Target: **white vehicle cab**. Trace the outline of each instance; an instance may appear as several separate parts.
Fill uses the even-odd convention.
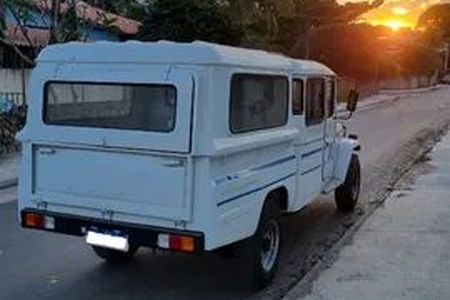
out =
[[[19,194],[19,216],[23,227],[85,237],[98,256],[110,261],[122,261],[130,258],[140,246],[159,248],[190,253],[200,253],[232,246],[246,251],[254,285],[261,288],[269,283],[277,267],[281,244],[280,217],[284,214],[298,211],[319,195],[335,190],[337,208],[342,211],[352,211],[358,199],[360,179],[359,161],[356,153],[360,147],[354,136],[348,137],[344,126],[338,124],[336,113],[336,76],[330,69],[316,62],[296,60],[262,51],[248,50],[200,42],[186,44],[167,42],[145,43],[138,42],[116,43],[101,43],[88,44],[72,43],[47,47],[40,55],[29,86],[30,100],[26,128],[18,135],[23,144]],[[349,111],[354,112],[358,95],[353,93],[349,99]]]

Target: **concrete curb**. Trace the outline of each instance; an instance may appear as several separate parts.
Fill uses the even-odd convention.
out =
[[[378,100],[367,101],[362,99],[359,106],[357,110],[361,111],[375,107],[389,101],[393,102],[398,100],[403,97],[410,95],[423,93],[441,89],[446,86],[438,84],[434,86],[425,88],[418,89],[400,90],[381,90],[378,96],[381,98]],[[339,104],[338,107],[337,112],[341,113],[346,111],[346,104]]]
[[[18,179],[16,176],[16,178],[0,181],[0,190],[12,187],[17,185],[18,183]]]
[[[380,91],[380,94],[383,95],[400,95],[417,94],[425,92],[433,91],[442,88],[442,86],[440,85],[436,85],[434,86],[429,87],[414,89],[388,89],[384,89]]]
[[[357,109],[357,111],[361,111],[375,107],[376,107],[385,103],[386,102],[393,102],[399,99],[402,96],[394,95],[379,95],[384,97],[384,98],[374,101],[369,101],[365,102],[364,98],[360,103]],[[342,113],[347,111],[346,106],[346,104],[339,104],[337,110],[338,113]]]

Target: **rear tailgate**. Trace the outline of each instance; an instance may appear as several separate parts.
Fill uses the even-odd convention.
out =
[[[49,146],[35,146],[33,152],[34,166],[33,179],[33,188],[34,198],[49,204],[92,209],[110,213],[120,213],[176,220],[189,220],[191,214],[188,188],[189,168],[186,157],[178,156],[161,156],[120,151],[108,151],[97,149],[89,149]]]

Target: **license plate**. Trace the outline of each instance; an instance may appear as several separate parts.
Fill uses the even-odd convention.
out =
[[[103,247],[125,252],[129,251],[129,246],[128,235],[124,234],[119,231],[108,231],[88,230],[86,237],[86,243],[90,245],[95,246]]]

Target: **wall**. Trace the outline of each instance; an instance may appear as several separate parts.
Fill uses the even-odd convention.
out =
[[[87,29],[87,41],[120,41],[119,36],[105,29],[93,27],[91,27]]]
[[[31,70],[27,69],[23,71],[19,69],[0,69],[0,93],[22,93],[23,89],[22,88],[22,76],[25,76],[25,83],[27,84]]]
[[[51,21],[49,16],[47,15],[43,15],[38,12],[35,10],[29,10],[28,13],[30,14],[27,20],[26,21],[26,25],[30,27],[39,28],[47,28]],[[5,13],[5,19],[7,24],[12,25],[17,25],[18,23],[10,9],[6,8]]]
[[[338,77],[338,101],[342,102],[346,101],[351,90],[355,89],[359,91],[361,97],[365,97],[378,94],[382,90],[405,90],[425,88],[438,84],[438,72],[433,73],[435,74],[395,78],[369,82],[362,84],[357,84],[356,82],[346,78]]]
[[[19,69],[0,69],[0,95],[5,94],[23,94],[22,81],[22,76],[24,76],[26,86],[27,86],[31,71],[30,69],[26,69],[23,71]],[[21,104],[20,102],[16,104]]]

